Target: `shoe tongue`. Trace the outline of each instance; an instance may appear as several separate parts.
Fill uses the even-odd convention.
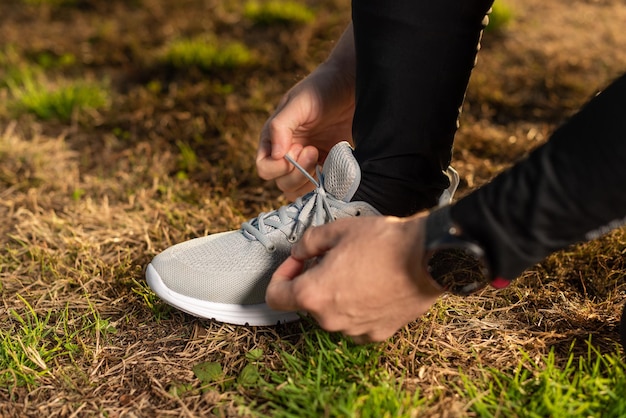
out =
[[[361,178],[361,171],[358,163],[353,154],[353,151],[349,143],[344,141],[337,144],[331,149],[325,161],[322,169],[324,189],[336,198],[345,202],[349,202],[358,188]]]

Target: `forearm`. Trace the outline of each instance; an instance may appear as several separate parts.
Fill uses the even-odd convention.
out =
[[[617,80],[556,131],[547,143],[536,150],[525,160],[457,203],[452,209],[452,216],[462,229],[485,247],[495,275],[510,280],[514,279],[525,269],[540,261],[548,255],[571,244],[592,239],[624,222],[626,215],[626,194],[623,190],[626,178],[626,74]]]
[[[339,72],[344,74],[346,78],[351,79],[354,85],[356,66],[356,58],[353,28],[351,21],[322,66],[330,67]]]

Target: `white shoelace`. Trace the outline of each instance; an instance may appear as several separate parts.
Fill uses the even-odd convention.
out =
[[[337,207],[338,200],[326,192],[323,186],[323,174],[318,166],[316,171],[319,182],[289,156],[285,155],[286,159],[300,171],[316,186],[315,190],[299,198],[294,202],[269,213],[262,213],[257,217],[242,224],[242,230],[247,239],[256,239],[269,251],[275,250],[275,245],[266,235],[276,229],[280,230],[290,242],[296,242],[304,228],[312,224],[319,225],[326,223],[334,219],[331,211],[331,207]],[[313,222],[309,221],[312,212]]]

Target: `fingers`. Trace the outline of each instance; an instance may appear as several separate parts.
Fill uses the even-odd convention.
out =
[[[272,309],[286,311],[298,311],[302,309],[298,305],[295,293],[294,279],[304,270],[304,262],[289,256],[279,267],[273,275],[266,292],[266,302]]]
[[[289,149],[293,139],[293,134],[301,124],[301,117],[298,111],[298,106],[289,106],[289,99],[283,98],[284,102],[281,103],[274,114],[265,124],[262,130],[261,140],[272,145],[268,155],[277,160],[283,158]]]
[[[285,105],[265,124],[261,133],[261,138],[256,159],[257,170],[260,177],[266,180],[276,180],[277,187],[284,192],[288,199],[292,200],[310,191],[313,187],[305,176],[283,157],[287,153],[302,167],[310,174],[313,175],[319,159],[319,151],[314,146],[305,146],[294,139],[294,132],[301,127],[302,117],[296,109],[300,107]]]
[[[346,244],[354,238],[349,234],[352,223],[348,220],[339,220],[330,224],[308,229],[302,238],[292,249],[292,254],[274,273],[266,291],[266,301],[269,307],[276,310],[308,312],[318,323],[321,328],[331,332],[339,332],[349,337],[357,344],[383,341],[391,336],[406,320],[393,311],[391,315],[376,314],[372,315],[364,314],[362,297],[353,298],[355,278],[350,274],[352,268],[345,263],[342,254],[346,249]],[[312,259],[319,260],[319,263],[308,265]],[[342,266],[348,271],[346,276],[346,271],[340,272]]]
[[[277,186],[287,195],[291,194],[297,197],[311,190],[315,186],[302,173],[300,170],[296,169],[289,163],[290,171],[276,179]],[[317,165],[318,153],[317,148],[308,146],[301,149],[298,155],[290,149],[289,155],[305,170],[311,175],[315,176],[315,169]],[[298,144],[294,144],[293,148],[302,147]]]
[[[298,170],[289,162],[284,158],[277,160],[270,156],[257,159],[257,168],[261,177],[267,180],[275,180],[279,189],[283,191],[288,199],[294,200],[312,190],[315,186]],[[314,176],[319,153],[315,147],[309,146],[303,148],[301,144],[293,143],[287,153],[302,167],[311,175]]]
[[[270,143],[269,140],[262,140],[259,146],[256,159],[257,170],[260,177],[266,180],[273,180],[289,173],[293,168],[292,164],[283,158],[284,154],[279,158],[275,158],[272,156],[273,150],[272,151],[273,144]],[[302,148],[300,144],[290,144],[290,154],[297,162],[297,158],[301,152]]]
[[[321,226],[308,229],[300,240],[292,248],[292,256],[299,260],[306,260],[322,256],[328,251],[337,245],[343,230],[344,220],[339,220],[332,223]]]
[[[267,180],[271,180],[279,177],[287,173],[291,170],[290,164],[284,160],[284,155],[289,152],[295,158],[300,152],[302,147],[295,149],[291,148],[294,144],[294,132],[302,125],[304,117],[298,106],[291,104],[288,99],[283,98],[284,103],[282,103],[272,117],[266,122],[261,131],[260,142],[256,160],[258,170],[261,177]]]
[[[266,303],[273,309],[279,310],[294,311],[309,310],[312,295],[300,293],[311,280],[304,271],[306,261],[312,258],[323,255],[333,244],[336,234],[332,233],[327,234],[323,231],[334,224],[330,224],[320,227],[312,228],[306,231],[303,237],[292,249],[292,254],[298,254],[289,257],[280,265],[273,275],[266,291]],[[299,284],[299,280],[305,282]],[[318,229],[322,232],[317,233]]]

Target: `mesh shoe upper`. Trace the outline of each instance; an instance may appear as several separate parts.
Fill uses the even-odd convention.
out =
[[[239,230],[215,234],[181,243],[167,249],[155,257],[147,267],[146,276],[149,286],[166,302],[184,311],[198,316],[235,324],[268,325],[298,319],[297,313],[272,311],[265,303],[265,291],[273,273],[289,255],[293,244],[299,240],[307,227],[320,225],[342,217],[380,215],[378,211],[365,202],[350,202],[360,183],[361,171],[348,142],[343,142],[334,146],[329,153],[322,169],[317,171],[317,180],[288,158],[317,187],[314,191],[275,211],[261,214],[256,218],[244,223]],[[439,201],[440,205],[449,203],[458,184],[458,174],[450,167],[447,171],[451,181],[451,187],[442,194]]]
[[[323,224],[338,218],[361,215],[380,215],[375,209],[365,202],[350,202],[360,182],[360,169],[347,142],[342,142],[332,148],[318,176],[317,189],[290,204],[270,213],[264,213],[244,224],[240,230],[216,234],[187,241],[169,248],[154,258],[151,264],[166,288],[172,292],[197,300],[215,303],[245,305],[264,304],[266,288],[274,271],[288,256],[292,246],[302,235],[308,227]]]

